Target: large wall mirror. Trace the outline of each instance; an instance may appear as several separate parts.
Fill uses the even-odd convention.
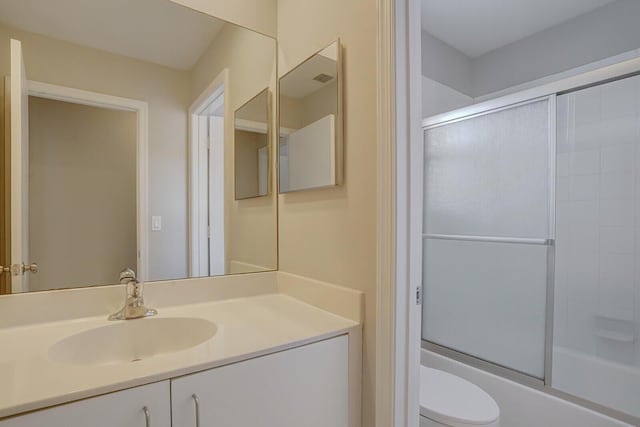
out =
[[[308,59],[280,78],[279,114],[279,192],[284,193],[303,190],[335,186],[341,183],[342,175],[342,109],[341,46],[338,40]]]
[[[0,67],[2,107],[0,165],[0,265],[7,268],[0,275],[0,293],[7,293],[114,284],[122,268],[133,267],[143,282],[271,270],[277,267],[277,200],[271,189],[272,129],[272,96],[276,86],[276,44],[275,39],[187,8],[167,0],[0,0]],[[256,190],[261,196],[257,200],[237,200],[234,173],[236,163],[234,113],[250,100],[258,100],[263,108],[261,142],[257,143]]]

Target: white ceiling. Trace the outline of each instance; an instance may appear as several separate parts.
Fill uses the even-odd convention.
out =
[[[422,0],[422,29],[472,58],[480,56],[488,52],[559,24],[572,18],[600,7],[616,0]]]
[[[224,21],[194,11],[166,0],[0,0],[0,22],[23,30],[74,43],[183,70],[190,69],[222,28]]]

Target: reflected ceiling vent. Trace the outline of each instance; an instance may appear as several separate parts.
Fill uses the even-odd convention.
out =
[[[322,73],[313,78],[314,81],[317,81],[321,83],[325,83],[333,79],[333,77],[327,74]]]

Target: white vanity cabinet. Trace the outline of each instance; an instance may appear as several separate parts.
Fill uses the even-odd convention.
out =
[[[1,420],[0,427],[258,427],[349,427],[349,413],[348,336],[342,335],[337,337],[160,382],[103,395],[32,412]]]
[[[348,339],[346,335],[335,338],[221,367],[207,371],[178,378],[171,381],[172,418],[174,427],[348,427]]]
[[[170,398],[170,381],[164,381],[143,386],[112,393],[71,403],[29,413],[0,421],[0,427],[171,427]]]

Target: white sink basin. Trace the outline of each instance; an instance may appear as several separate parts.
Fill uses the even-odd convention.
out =
[[[72,335],[59,341],[49,349],[49,356],[52,360],[63,363],[86,365],[95,365],[119,363],[130,363],[160,355],[176,352],[194,347],[213,338],[217,331],[217,326],[213,323],[204,319],[194,318],[144,318],[146,319],[127,320],[88,330]]]

